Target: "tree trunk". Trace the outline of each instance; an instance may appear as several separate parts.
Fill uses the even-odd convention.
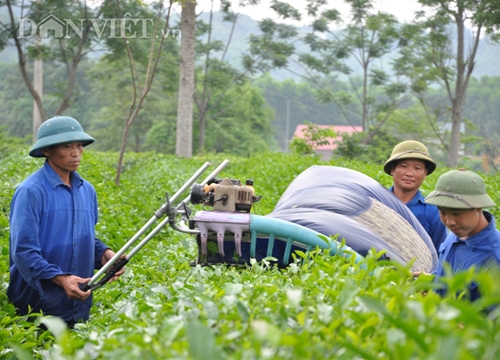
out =
[[[120,180],[123,167],[123,163],[125,151],[126,149],[127,139],[130,128],[132,124],[131,122],[127,122],[125,126],[122,138],[121,146],[119,154],[119,158],[117,166],[117,171],[115,179],[115,183],[118,187],[120,184]]]
[[[464,26],[461,9],[459,7],[455,16],[457,31],[457,45],[456,74],[456,79],[454,96],[451,100],[452,108],[452,127],[450,145],[448,156],[448,167],[455,168],[458,163],[458,159],[460,143],[460,130],[461,126],[465,92],[464,83],[465,68],[464,53]]]
[[[363,84],[362,105],[362,128],[363,132],[367,135],[369,134],[369,125],[367,119],[368,115],[367,106],[367,101],[368,79],[368,66],[369,66],[368,62],[364,62],[363,65]]]
[[[200,131],[199,140],[198,148],[200,151],[204,149],[205,145],[205,119],[204,115],[200,115],[199,122],[199,133]]]
[[[10,19],[10,23],[13,29],[13,39],[18,55],[18,61],[23,79],[34,101],[33,129],[34,141],[39,126],[48,117],[42,102],[43,89],[41,80],[36,78],[42,73],[41,67],[42,59],[36,59],[34,65],[34,78],[32,82],[26,68],[26,63],[25,46],[16,34],[19,28],[13,12],[14,2],[7,0],[6,3]],[[69,108],[76,98],[72,99],[76,80],[77,69],[81,60],[87,53],[86,46],[89,42],[89,34],[92,28],[91,22],[87,18],[86,25],[82,31],[82,35],[76,47],[70,49],[74,56],[69,59],[66,53],[68,45],[60,39],[59,43],[61,54],[59,60],[67,67],[68,77],[67,87],[62,100],[57,109],[55,114],[59,115]],[[92,15],[95,19],[100,18],[104,5],[104,3],[96,13]],[[38,35],[35,39],[35,46],[39,46],[41,42]],[[38,6],[43,6],[43,0],[36,0]],[[84,4],[85,10],[89,8]],[[85,12],[89,15],[91,13]]]
[[[68,75],[67,80],[68,81],[66,90],[59,106],[56,111],[56,115],[62,115],[71,105],[71,98],[73,94],[76,81],[77,68],[82,58],[78,54],[72,62],[71,66],[67,66],[67,71]]]
[[[456,99],[452,103],[452,125],[450,145],[449,150],[447,164],[449,168],[455,168],[458,164],[458,158],[460,147],[460,140],[462,119],[462,115],[464,103],[461,99]]]
[[[26,69],[26,61],[25,56],[23,51],[23,47],[18,37],[16,36],[13,37],[18,56],[18,62],[20,69],[22,77],[29,91],[32,96],[37,108],[40,113],[40,118],[45,120],[46,116],[45,109],[44,109],[41,98],[35,89]],[[16,23],[14,18],[13,7],[10,1],[7,0],[6,3],[9,14],[11,24],[17,32],[17,29],[14,24]],[[33,133],[36,134],[37,129],[33,129]]]
[[[135,121],[150,90],[155,76],[162,50],[165,38],[164,36],[158,36],[158,27],[155,25],[153,32],[153,40],[151,43],[146,73],[144,75],[144,85],[140,90],[140,74],[137,69],[132,51],[128,44],[128,41],[125,42],[130,68],[133,89],[132,100],[129,110],[124,129],[115,180],[115,184],[119,186],[129,130]],[[165,34],[168,29],[173,0],[170,0],[164,28],[162,33]],[[157,25],[163,10],[163,1],[158,9],[158,17],[156,23]],[[159,46],[155,50],[155,39],[160,38]],[[122,15],[121,9],[118,5],[119,15],[121,19]],[[138,149],[137,140],[136,142],[136,152]],[[140,92],[139,98],[137,100],[137,94]]]
[[[43,61],[40,55],[34,61],[33,86],[36,93],[37,93],[41,101],[43,98]],[[34,99],[33,104],[33,143],[36,142],[38,129],[44,120],[41,115],[41,112],[38,105]],[[39,47],[41,44],[41,39],[38,34],[35,38],[35,46]]]
[[[195,54],[195,23],[196,13],[195,15],[196,1],[188,0],[182,3],[181,22],[181,31],[182,37],[180,53],[180,69],[177,116],[176,149],[176,155],[188,158],[192,156],[193,99],[194,94]]]
[[[463,110],[465,105],[466,93],[470,77],[474,68],[476,52],[479,44],[482,25],[478,23],[476,33],[469,51],[466,58],[465,49],[465,20],[466,20],[464,4],[463,3],[458,8],[455,14],[455,20],[457,28],[457,48],[456,71],[455,87],[454,96],[450,96],[452,107],[452,127],[450,144],[447,163],[448,167],[453,168],[457,167],[459,158],[461,127],[463,120]]]

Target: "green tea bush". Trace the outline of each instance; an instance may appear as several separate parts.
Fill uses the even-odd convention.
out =
[[[17,184],[41,165],[41,161],[26,156],[28,148],[21,146],[0,155],[0,358],[13,359],[296,359],[496,359],[500,349],[500,335],[497,310],[484,311],[500,300],[500,285],[494,272],[465,273],[445,278],[451,290],[443,299],[433,292],[434,283],[429,275],[413,279],[408,267],[378,260],[381,254],[370,253],[360,265],[346,258],[328,255],[318,250],[308,254],[298,253],[297,262],[282,271],[265,262],[242,269],[220,265],[208,267],[192,267],[188,264],[197,254],[194,237],[165,227],[131,260],[120,280],[96,290],[90,320],[69,331],[56,319],[34,314],[32,318],[17,316],[6,295],[8,283],[8,218],[10,199]],[[219,176],[243,180],[253,178],[256,195],[264,196],[253,211],[262,215],[271,212],[282,193],[296,176],[313,164],[343,166],[365,173],[389,187],[392,179],[379,166],[342,158],[326,162],[314,157],[271,153],[242,158],[221,154],[211,154],[185,159],[153,153],[126,154],[121,186],[114,185],[115,169],[119,155],[86,150],[79,172],[96,187],[99,200],[98,237],[117,250],[131,238],[166,200],[165,192],[171,196],[207,161],[213,164],[200,181],[226,158],[231,162]],[[487,290],[479,302],[469,303],[461,298],[467,283],[473,279]],[[491,195],[499,205],[498,175],[484,175]],[[426,182],[424,192],[430,192],[438,176],[447,169],[439,169]],[[41,320],[51,331],[43,331],[38,326]]]

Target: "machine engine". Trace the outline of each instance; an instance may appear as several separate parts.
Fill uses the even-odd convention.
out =
[[[203,186],[198,184],[194,184],[191,189],[191,203],[196,204],[201,204],[213,207],[214,211],[229,212],[242,212],[249,213],[253,204],[261,199],[261,196],[254,196],[253,181],[248,179],[243,186],[239,180],[225,178],[221,180],[214,179]]]

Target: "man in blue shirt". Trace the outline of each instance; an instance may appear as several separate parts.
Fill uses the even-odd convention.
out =
[[[393,185],[390,189],[398,199],[405,204],[415,216],[430,237],[437,251],[447,235],[446,227],[440,221],[437,207],[426,203],[424,197],[419,189],[428,174],[429,176],[436,168],[436,163],[431,157],[425,145],[417,141],[411,140],[401,142],[395,146],[390,157],[386,162],[384,166],[384,171],[393,177]]]
[[[29,155],[37,158],[45,157],[45,163],[40,169],[25,179],[17,188],[12,199],[10,211],[10,282],[7,293],[9,298],[23,316],[31,312],[42,312],[47,315],[60,316],[71,328],[76,322],[88,320],[92,303],[91,291],[82,291],[80,287],[89,281],[95,269],[100,268],[115,255],[103,242],[95,238],[94,228],[98,218],[97,196],[94,187],[77,173],[84,147],[94,142],[94,139],[84,132],[78,121],[70,117],[58,116],[45,121],[38,130],[37,140],[30,151]],[[112,280],[116,280],[124,271],[119,271]]]
[[[481,210],[485,208],[495,206],[495,202],[487,194],[483,179],[475,173],[464,169],[448,171],[439,178],[434,191],[425,198],[427,204],[433,204],[438,207],[441,220],[450,231],[446,239],[440,247],[439,252],[439,263],[436,272],[436,281],[444,274],[444,264],[449,263],[454,273],[468,269],[473,266],[477,268],[492,266],[498,266],[500,262],[500,231],[496,230],[495,220],[489,212]],[[478,298],[480,294],[476,284],[471,284],[469,297],[472,301]]]

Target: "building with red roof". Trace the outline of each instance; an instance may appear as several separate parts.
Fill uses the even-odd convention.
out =
[[[362,126],[338,125],[315,125],[323,129],[329,128],[333,128],[338,137],[334,138],[327,138],[329,144],[321,145],[314,149],[317,154],[321,155],[322,159],[326,160],[330,159],[333,154],[334,149],[337,147],[336,141],[342,140],[342,135],[346,134],[350,135],[357,132],[362,132]],[[307,128],[307,124],[299,124],[296,128],[294,133],[294,137],[304,138],[304,132]]]

